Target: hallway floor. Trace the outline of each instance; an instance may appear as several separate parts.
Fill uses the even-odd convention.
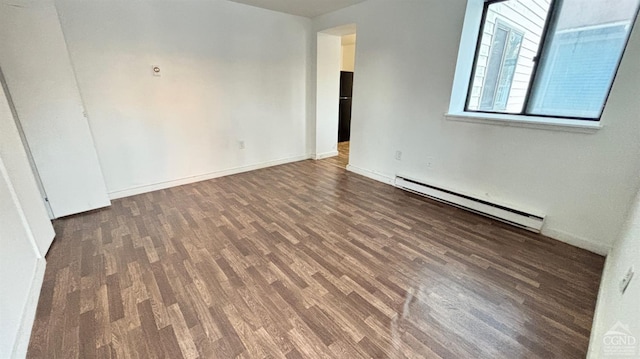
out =
[[[333,164],[341,168],[347,169],[346,168],[349,162],[349,154],[350,144],[350,141],[340,142],[337,147],[338,149],[339,155],[323,160],[329,163]]]

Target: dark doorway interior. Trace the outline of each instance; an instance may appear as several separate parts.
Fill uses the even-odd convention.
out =
[[[353,72],[345,71],[341,71],[340,78],[340,87],[339,110],[339,121],[338,142],[342,142],[349,141],[350,136],[351,118],[352,97],[353,81]]]

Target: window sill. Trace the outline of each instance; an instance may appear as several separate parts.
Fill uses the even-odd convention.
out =
[[[581,120],[575,120],[556,118],[514,115],[478,113],[470,112],[459,112],[455,113],[445,113],[446,120],[488,124],[502,126],[532,128],[545,130],[564,131],[586,133],[594,133],[603,128],[601,122]]]

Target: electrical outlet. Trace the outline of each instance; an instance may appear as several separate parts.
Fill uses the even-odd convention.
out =
[[[398,151],[400,150],[396,151],[395,155],[395,159],[399,161],[401,161],[402,157],[402,151]]]
[[[238,140],[238,145],[239,149],[245,149],[245,142],[244,140],[240,140],[239,142]]]
[[[620,289],[621,293],[624,293],[627,288],[628,287],[630,282],[633,277],[634,273],[634,268],[635,267],[631,266],[623,278],[620,283]]]

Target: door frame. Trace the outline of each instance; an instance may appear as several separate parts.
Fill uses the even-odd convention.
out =
[[[342,36],[356,34],[356,24],[346,24],[319,31],[316,35],[316,76],[315,129],[315,145],[313,158],[317,160],[338,155],[338,127],[339,107]]]

